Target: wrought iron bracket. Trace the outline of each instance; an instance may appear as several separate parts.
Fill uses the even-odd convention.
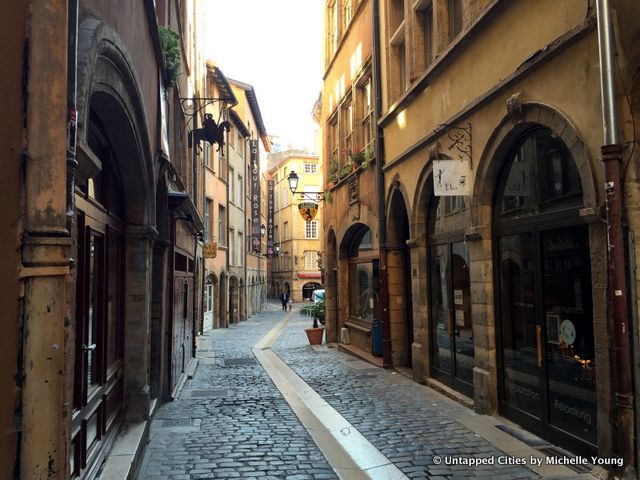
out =
[[[316,202],[323,201],[324,199],[324,192],[301,192],[294,194],[299,197],[297,198],[300,200],[304,200]]]
[[[197,115],[201,111],[208,106],[218,102],[227,103],[231,103],[231,99],[226,98],[204,97],[179,97],[182,113],[187,116],[191,115],[192,116]]]
[[[464,127],[459,127],[448,124],[441,124],[437,127],[442,127],[441,130],[445,132],[452,143],[448,146],[449,150],[455,149],[458,153],[458,158],[462,160],[467,159],[470,163],[470,168],[473,169],[472,146],[472,127],[470,122],[467,122]]]

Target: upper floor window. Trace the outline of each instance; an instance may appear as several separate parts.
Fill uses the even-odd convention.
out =
[[[404,0],[389,0],[389,25],[392,35],[401,24],[404,20]]]
[[[211,168],[210,161],[210,148],[207,141],[206,143],[206,141],[201,143],[203,144],[202,150],[203,158],[203,162],[204,166]]]
[[[309,251],[304,253],[304,266],[305,270],[313,270],[318,268],[318,262],[317,251]]]
[[[219,204],[218,219],[218,241],[221,246],[226,244],[225,240],[226,224],[226,216],[225,207]]]
[[[343,149],[347,152],[353,152],[353,106],[350,98],[345,101],[345,102],[342,108],[342,117],[341,121],[342,135],[342,143]]]
[[[463,27],[463,13],[462,0],[448,0],[448,8],[449,30],[449,41],[453,41],[460,33]]]
[[[234,204],[236,200],[234,188],[235,181],[234,173],[234,169],[231,167],[229,167],[229,186],[228,184],[229,190],[229,198]]]
[[[318,172],[317,167],[319,166],[315,163],[305,163],[304,166],[304,173],[309,174],[317,174]]]
[[[339,0],[331,0],[327,6],[327,37],[328,49],[327,47],[328,56],[327,61],[330,60],[336,51],[339,39]]]
[[[367,77],[358,87],[358,98],[357,100],[360,106],[360,125],[361,131],[359,136],[363,147],[365,147],[369,145],[373,139],[373,121],[372,123],[373,112],[371,82],[371,78]]]
[[[310,221],[306,222],[305,229],[305,239],[317,239],[318,237],[318,221],[316,220],[312,220],[314,221]]]
[[[435,44],[434,23],[433,4],[431,0],[424,0],[416,6],[416,14],[419,31],[422,34],[418,36],[418,49],[423,51],[424,63],[423,68],[426,69],[432,64],[435,54]]]
[[[354,0],[344,0],[344,12],[343,19],[344,17],[343,32],[348,27],[351,21],[353,16],[354,4]]]

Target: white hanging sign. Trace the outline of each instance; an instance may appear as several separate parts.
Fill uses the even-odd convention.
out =
[[[434,196],[462,196],[471,195],[471,186],[470,165],[468,161],[460,160],[433,160]]]

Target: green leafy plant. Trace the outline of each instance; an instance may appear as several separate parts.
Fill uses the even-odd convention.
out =
[[[325,303],[324,299],[315,303],[302,307],[300,311],[301,314],[313,317],[313,328],[318,328],[318,321],[323,324],[325,320]]]
[[[180,41],[180,36],[168,27],[161,26],[158,30],[159,32],[160,42],[165,61],[165,77],[167,81],[168,87],[176,87],[181,64]]]
[[[373,150],[371,146],[369,146],[362,149],[351,155],[352,160],[355,165],[359,168],[366,169],[370,167],[373,156]]]
[[[341,177],[345,177],[352,173],[354,170],[354,165],[351,161],[347,161],[343,166],[341,172]]]
[[[333,192],[331,191],[326,191],[324,195],[324,199],[328,204],[332,204],[333,196]]]
[[[328,176],[328,182],[333,182],[334,184],[338,182],[339,180],[339,162],[337,158],[333,158],[331,161]]]

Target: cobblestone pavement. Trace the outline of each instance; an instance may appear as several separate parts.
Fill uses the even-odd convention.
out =
[[[333,479],[337,477],[322,454],[251,352],[250,348],[282,319],[283,312],[273,303],[267,311],[229,329],[211,331],[201,338],[214,344],[212,352],[199,352],[200,362],[194,378],[188,382],[178,400],[161,406],[152,424],[150,438],[138,479],[215,479],[219,478],[272,479]],[[465,478],[506,479],[539,478],[534,472],[522,466],[506,465],[487,465],[479,466],[434,464],[434,457],[497,457],[504,453],[455,419],[470,414],[468,409],[393,371],[379,369],[331,348],[311,348],[303,331],[312,321],[307,317],[300,317],[295,310],[272,350],[406,475],[411,478],[435,480]],[[592,478],[576,474],[573,478]]]
[[[494,457],[505,455],[493,445],[453,419],[469,412],[465,407],[444,400],[441,395],[395,372],[374,367],[364,367],[362,362],[333,348],[313,349],[307,345],[304,329],[311,325],[308,317],[299,317],[289,320],[286,328],[272,349],[283,360],[308,384],[341,414],[408,477],[419,479],[452,479],[456,478],[519,479],[540,478],[526,467],[514,465],[487,465],[479,466],[434,464],[433,457]]]
[[[318,448],[250,351],[251,347],[281,319],[283,313],[270,306],[268,310],[228,329],[215,330],[207,333],[204,338],[214,341],[213,355],[201,360],[193,379],[187,383],[179,398],[162,406],[157,413],[151,427],[150,439],[138,478],[146,480],[159,479],[191,480],[200,479],[283,479],[296,480],[337,478]]]

